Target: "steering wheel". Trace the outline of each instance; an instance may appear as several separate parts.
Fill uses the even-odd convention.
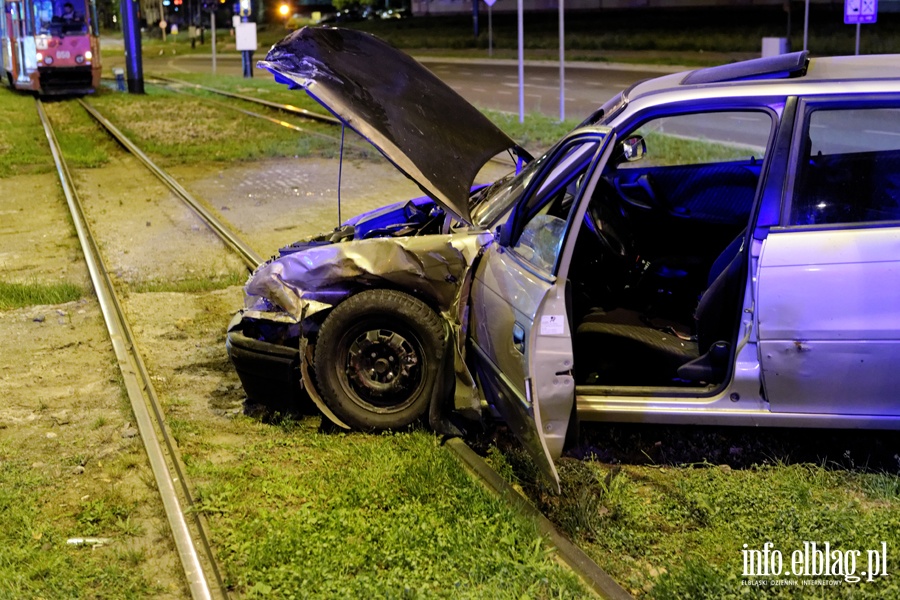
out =
[[[587,208],[588,226],[606,253],[613,257],[618,261],[633,264],[636,259],[636,255],[633,238],[626,218],[618,205],[610,194],[614,192],[611,185],[605,182],[604,189],[598,189]]]

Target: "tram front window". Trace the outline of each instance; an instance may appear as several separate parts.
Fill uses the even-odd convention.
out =
[[[57,36],[86,33],[85,15],[85,6],[83,0],[35,0],[35,6],[36,20],[41,34]]]

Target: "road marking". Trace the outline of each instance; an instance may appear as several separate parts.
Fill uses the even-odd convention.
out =
[[[513,92],[505,91],[496,91],[496,94],[501,95],[511,95],[512,93]]]
[[[864,133],[874,134],[878,135],[882,135],[895,136],[900,137],[900,132],[877,131],[875,130],[864,130]]]
[[[171,60],[167,62],[167,64],[170,68],[182,73],[191,73],[188,69],[178,66],[173,63],[175,62]]]
[[[756,122],[760,122],[760,119],[751,117],[731,116],[729,116],[729,119],[739,121]]]
[[[525,83],[522,87],[534,90],[547,90],[556,92],[559,90],[559,86],[554,86],[540,85]],[[502,85],[509,87],[518,87],[518,84],[508,83],[502,83]]]
[[[473,91],[483,93],[487,91],[486,90],[482,88],[476,88],[474,87],[470,89]]]

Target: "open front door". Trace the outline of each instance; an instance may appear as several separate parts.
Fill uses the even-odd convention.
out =
[[[480,380],[488,400],[500,413],[534,459],[541,472],[558,493],[559,478],[553,461],[561,455],[574,400],[572,337],[566,299],[566,275],[580,224],[608,151],[608,130],[591,129],[575,132],[547,155],[530,164],[511,184],[510,189],[521,188],[521,196],[498,241],[488,248],[476,271],[472,289],[470,333]]]

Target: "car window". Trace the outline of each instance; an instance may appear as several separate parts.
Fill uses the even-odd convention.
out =
[[[580,194],[581,188],[585,181],[585,176],[598,146],[596,141],[573,144],[559,156],[554,166],[539,180],[533,184],[535,191],[522,208],[525,224],[521,233],[513,248],[515,252],[540,269],[552,271],[558,257],[566,230],[568,216]]]
[[[848,108],[844,109],[821,109],[811,112],[804,123],[802,146],[799,153],[791,212],[791,225],[807,225],[893,221],[900,220],[900,108]]]
[[[668,215],[697,222],[745,227],[754,202],[767,146],[772,135],[773,121],[770,112],[744,110],[695,113],[661,116],[644,122],[635,129],[627,130],[619,139],[634,141],[642,137],[645,147],[638,160],[627,160],[622,145],[616,148],[603,177],[615,186],[627,212],[633,210],[662,217]]]
[[[771,118],[767,113],[746,111],[732,111],[676,115],[658,118],[645,123],[631,133],[628,137],[636,135],[643,137],[647,147],[646,154],[642,160],[634,164],[641,167],[715,163],[728,161],[757,160],[763,158],[770,134]],[[629,162],[620,166],[629,169]]]

